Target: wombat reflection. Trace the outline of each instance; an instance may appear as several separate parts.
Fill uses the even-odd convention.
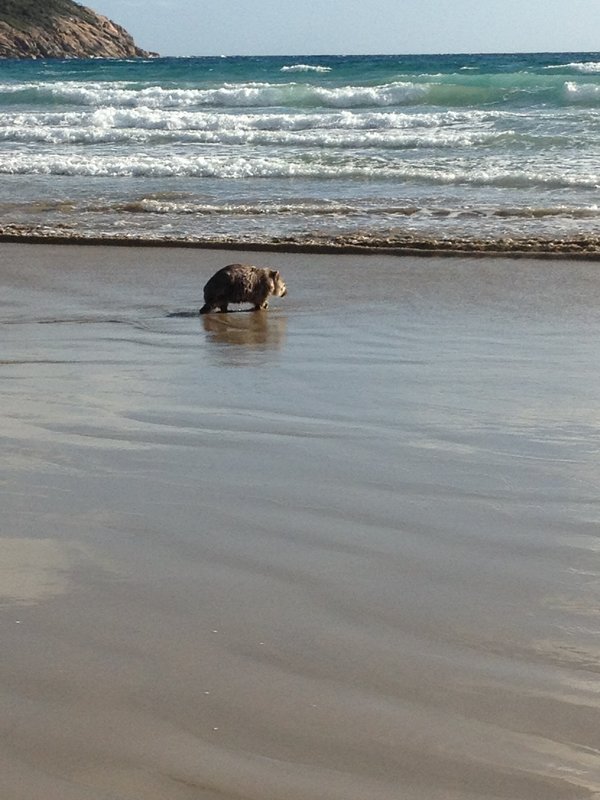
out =
[[[268,299],[271,295],[282,297],[286,295],[287,289],[285,284],[280,275],[279,271],[242,264],[233,264],[222,268],[209,279],[204,288],[204,305],[200,310],[200,314],[206,314],[217,308],[226,313],[229,303],[251,303],[255,310],[268,309]]]

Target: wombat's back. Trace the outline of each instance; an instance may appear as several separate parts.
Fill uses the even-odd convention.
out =
[[[255,292],[263,271],[251,266],[242,264],[233,264],[224,267],[215,273],[209,280],[204,288],[205,301],[208,295],[210,298],[225,295],[230,303],[235,303],[243,302]]]

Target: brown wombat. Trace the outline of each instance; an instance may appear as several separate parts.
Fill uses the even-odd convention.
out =
[[[242,264],[233,264],[222,268],[209,279],[204,288],[204,296],[205,304],[200,310],[199,314],[206,314],[217,308],[226,313],[229,303],[252,303],[255,310],[268,309],[268,297],[272,295],[283,297],[287,292],[286,286],[280,275],[279,271]]]

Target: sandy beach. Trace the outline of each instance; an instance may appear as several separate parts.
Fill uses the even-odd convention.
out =
[[[0,244],[0,418],[2,510],[0,533],[0,797],[4,800],[588,800],[600,797],[599,684],[599,416],[600,271],[597,262],[561,260],[430,258],[65,245]],[[204,283],[216,269],[236,260],[280,268],[290,291],[266,312],[197,315]]]

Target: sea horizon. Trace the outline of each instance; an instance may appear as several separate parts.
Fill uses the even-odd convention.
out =
[[[94,57],[87,59],[37,59],[41,60],[101,60],[112,61],[174,59],[184,60],[189,59],[230,58],[312,58],[327,57],[344,58],[363,57],[367,58],[378,57],[387,58],[391,57],[432,56],[490,56],[523,55],[543,56],[548,55],[600,55],[600,50],[585,51],[571,50],[518,50],[460,51],[448,50],[450,51],[365,52],[323,52],[309,53],[300,51],[295,53],[286,52],[278,53],[224,53],[185,55],[178,55],[158,53],[147,58],[143,57],[116,59],[112,58]],[[8,60],[19,60],[17,59],[4,59]]]

